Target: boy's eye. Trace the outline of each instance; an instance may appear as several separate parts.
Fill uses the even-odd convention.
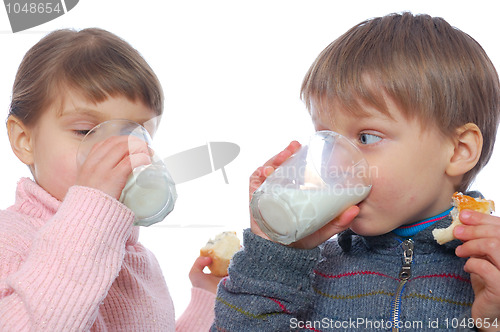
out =
[[[359,140],[361,144],[367,144],[365,145],[372,144],[379,142],[382,138],[376,135],[365,133],[363,133],[359,135]]]

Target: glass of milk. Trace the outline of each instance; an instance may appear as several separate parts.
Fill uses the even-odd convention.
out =
[[[308,145],[302,147],[271,174],[254,193],[250,205],[250,210],[254,219],[265,234],[272,240],[287,245],[315,232],[342,213],[347,208],[360,202],[369,194],[371,188],[370,169],[360,150],[349,140],[336,132],[328,131],[319,131],[311,137]]]
[[[104,122],[91,129],[85,136],[80,144],[77,155],[77,162],[79,166],[84,162],[88,154],[96,143],[103,141],[113,136],[133,136],[143,140],[147,143],[150,149],[152,162],[151,164],[137,167],[132,171],[122,192],[119,200],[133,211],[135,215],[135,220],[134,225],[139,226],[148,226],[161,221],[173,210],[177,196],[174,182],[161,158],[156,154],[152,148],[151,142],[152,140],[148,132],[144,127],[137,123],[129,120],[121,119],[117,119]]]

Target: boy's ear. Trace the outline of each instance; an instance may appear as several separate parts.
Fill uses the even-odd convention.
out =
[[[7,122],[7,128],[10,144],[13,151],[20,160],[25,164],[29,166],[33,164],[33,149],[31,136],[32,132],[20,119],[13,115],[9,115]]]
[[[456,129],[455,136],[453,137],[454,149],[450,162],[446,170],[446,174],[450,176],[459,176],[463,175],[473,168],[477,163],[480,157],[482,149],[483,141],[482,133],[477,125],[473,123],[468,123]]]

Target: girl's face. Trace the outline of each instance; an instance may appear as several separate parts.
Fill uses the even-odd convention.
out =
[[[316,130],[331,130],[346,136],[358,146],[368,162],[372,179],[372,189],[369,195],[360,205],[360,214],[349,227],[359,235],[378,235],[386,233],[400,226],[431,217],[448,209],[454,189],[453,180],[445,173],[454,150],[452,140],[443,136],[436,127],[424,127],[416,120],[410,120],[405,117],[395,104],[388,100],[389,116],[366,106],[367,116],[358,116],[328,105],[328,109],[312,108],[311,113]]]
[[[76,181],[77,169],[76,155],[80,143],[86,133],[95,126],[105,121],[113,119],[128,119],[143,125],[148,122],[146,126],[152,136],[157,126],[156,113],[141,102],[132,102],[123,96],[111,97],[100,103],[89,102],[78,94],[70,91],[64,98],[61,109],[55,106],[51,107],[44,112],[33,127],[30,135],[32,154],[32,161],[29,165],[36,182],[54,197],[62,201],[70,186],[74,185]]]

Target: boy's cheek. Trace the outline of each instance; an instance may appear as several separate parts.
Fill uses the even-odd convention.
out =
[[[372,182],[372,188],[369,196],[371,200],[375,200],[381,203],[387,201],[388,197],[395,198],[401,196],[401,190],[404,186],[404,183],[401,183],[397,177],[392,177],[385,174],[379,171],[376,177],[372,176],[371,180]]]

